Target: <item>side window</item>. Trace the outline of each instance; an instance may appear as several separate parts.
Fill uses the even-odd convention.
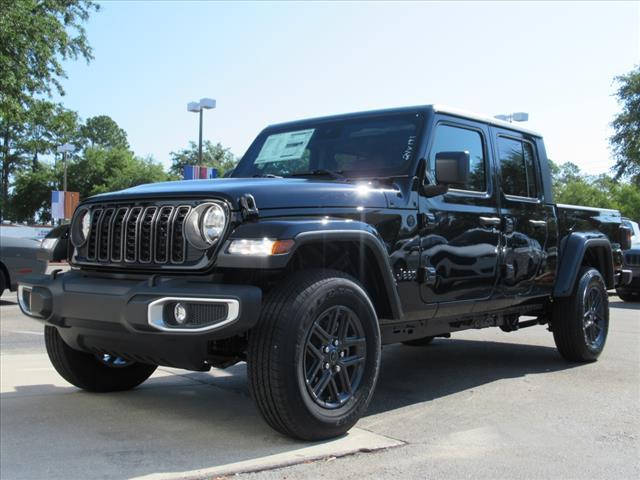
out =
[[[486,173],[485,160],[482,135],[477,131],[464,128],[447,125],[438,125],[436,130],[434,142],[431,151],[429,161],[429,168],[433,172],[435,168],[435,160],[437,152],[467,151],[470,155],[470,168],[469,179],[467,183],[463,185],[452,185],[453,188],[465,190],[482,192],[486,190]]]
[[[536,178],[535,159],[533,148],[529,142],[525,142],[511,138],[499,137],[498,142],[499,157],[502,179],[502,183],[501,187],[504,194],[523,197],[538,198],[538,191]]]

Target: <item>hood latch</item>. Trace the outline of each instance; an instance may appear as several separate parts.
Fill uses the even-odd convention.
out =
[[[241,210],[242,216],[244,220],[248,220],[257,219],[259,215],[258,207],[257,207],[255,199],[251,194],[246,193],[241,196],[238,200]]]

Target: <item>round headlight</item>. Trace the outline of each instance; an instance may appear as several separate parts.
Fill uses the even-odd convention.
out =
[[[89,209],[85,208],[78,212],[73,221],[71,227],[71,240],[74,246],[79,247],[84,244],[89,235],[91,224],[91,214]]]
[[[220,237],[223,234],[226,223],[226,216],[224,210],[218,204],[212,204],[205,212],[202,218],[201,231],[202,237],[207,243],[212,244],[216,242]]]
[[[227,224],[228,218],[227,212],[223,205],[211,202],[207,202],[199,205],[191,210],[184,224],[184,233],[187,240],[193,247],[201,250],[205,250],[213,246],[223,235]]]

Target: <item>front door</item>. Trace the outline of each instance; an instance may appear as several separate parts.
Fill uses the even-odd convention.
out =
[[[500,240],[500,221],[495,192],[490,156],[489,129],[484,125],[452,118],[443,117],[437,122],[427,158],[427,169],[432,182],[436,155],[438,152],[469,151],[471,161],[469,178],[466,184],[452,186],[447,194],[430,198],[420,197],[420,213],[424,223],[421,238],[421,264],[424,280],[421,286],[421,296],[424,302],[431,304],[437,301],[438,311],[435,317],[453,315],[470,311],[470,303],[491,298],[498,275],[498,256]]]

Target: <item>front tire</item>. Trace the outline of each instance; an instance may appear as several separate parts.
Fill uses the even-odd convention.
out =
[[[378,376],[380,360],[380,334],[376,313],[364,289],[352,278],[338,271],[324,270],[310,270],[296,273],[271,292],[265,300],[259,322],[250,333],[248,355],[248,376],[252,394],[262,415],[270,426],[281,433],[298,439],[315,441],[342,435],[350,429],[364,413],[371,399]]]
[[[585,267],[579,273],[573,293],[570,297],[558,299],[552,311],[552,326],[555,343],[560,353],[567,361],[576,362],[594,362],[604,349],[608,332],[609,318],[608,296],[604,280],[600,272],[593,268]]]
[[[117,357],[110,357],[109,355],[99,356],[74,350],[65,343],[55,327],[45,326],[45,344],[50,361],[58,373],[68,382],[81,389],[93,392],[108,392],[130,390],[143,382],[156,370],[157,366],[125,361]]]

